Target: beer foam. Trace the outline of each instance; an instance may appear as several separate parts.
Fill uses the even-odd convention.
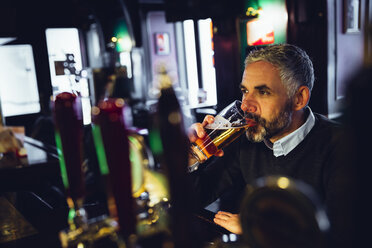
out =
[[[230,122],[226,119],[221,116],[217,115],[216,117],[215,115],[214,123],[210,124],[207,125],[206,128],[211,129],[224,128],[228,128],[232,127]]]

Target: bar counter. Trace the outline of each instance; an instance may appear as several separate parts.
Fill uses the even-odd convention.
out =
[[[58,188],[62,185],[60,174],[59,163],[56,149],[30,137],[22,137],[27,154],[27,157],[18,157],[11,155],[5,155],[0,160],[0,247],[60,247],[58,237],[58,232],[65,224],[67,209],[63,207],[63,192],[58,192]],[[58,197],[62,200],[61,207],[57,207],[43,199],[43,195],[52,194],[57,195],[61,193]]]

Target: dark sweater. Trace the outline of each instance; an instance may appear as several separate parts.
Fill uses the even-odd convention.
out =
[[[201,206],[205,206],[231,190],[236,191],[244,189],[246,185],[252,185],[257,178],[274,175],[286,176],[303,181],[313,187],[326,207],[332,224],[344,226],[341,222],[348,223],[346,213],[350,208],[346,206],[352,196],[351,186],[352,182],[352,169],[345,140],[343,129],[340,125],[314,112],[315,118],[315,125],[301,143],[285,156],[274,157],[272,150],[263,143],[252,143],[243,135],[235,142],[225,149],[225,155],[220,158],[213,158],[191,175],[194,185],[195,198]]]

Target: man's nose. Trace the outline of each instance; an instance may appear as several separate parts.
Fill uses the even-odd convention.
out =
[[[246,112],[256,113],[257,111],[257,106],[254,102],[250,101],[245,101],[243,100],[242,102],[241,109]]]

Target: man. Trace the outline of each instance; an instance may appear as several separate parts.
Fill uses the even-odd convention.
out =
[[[314,72],[311,60],[303,50],[293,45],[283,44],[269,46],[265,48],[251,52],[245,60],[245,68],[240,87],[242,94],[242,102],[241,109],[247,113],[249,119],[253,119],[258,124],[248,129],[245,134],[223,151],[219,151],[216,156],[221,157],[212,159],[191,174],[195,188],[195,197],[203,207],[214,201],[224,194],[232,190],[240,190],[253,183],[258,178],[271,175],[282,175],[301,180],[313,187],[330,210],[329,215],[332,222],[339,213],[337,209],[342,199],[345,179],[344,167],[340,165],[340,149],[342,130],[338,124],[329,120],[323,116],[312,112],[308,105],[314,82]],[[215,215],[214,222],[234,233],[241,234],[239,214],[221,211]],[[190,130],[189,138],[191,142],[205,135],[203,127],[214,120],[214,116],[206,116],[203,123],[195,123]]]

